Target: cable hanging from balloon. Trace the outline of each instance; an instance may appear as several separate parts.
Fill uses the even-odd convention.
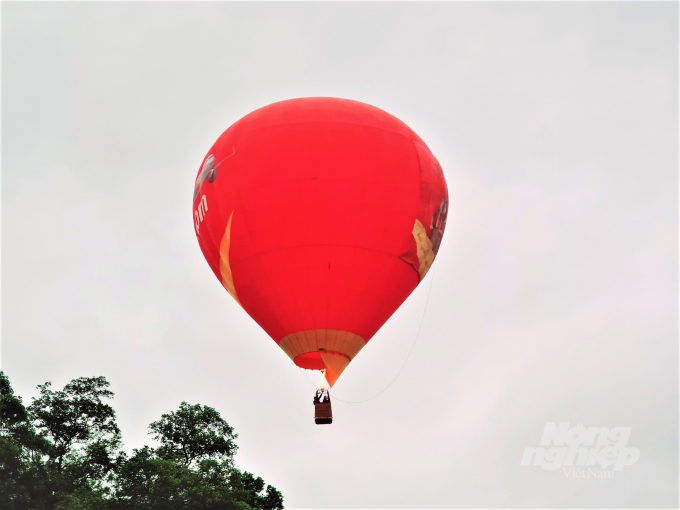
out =
[[[418,340],[419,336],[424,320],[429,303],[430,295],[434,279],[434,274],[436,267],[437,261],[435,257],[431,272],[430,270],[431,277],[427,295],[426,302],[420,321],[415,337],[408,354],[404,362],[395,376],[389,384],[385,388],[375,395],[367,399],[358,401],[349,401],[343,400],[333,395],[333,399],[344,403],[353,404],[364,403],[374,399],[386,392],[397,379],[403,370],[411,355]],[[317,389],[305,376],[302,368],[298,367],[306,381],[314,388]]]

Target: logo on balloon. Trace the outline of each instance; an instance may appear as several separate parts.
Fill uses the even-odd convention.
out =
[[[200,223],[202,222],[208,210],[207,199],[205,195],[203,195],[194,213],[196,233],[199,234]]]
[[[204,163],[201,171],[197,177],[194,190],[193,201],[195,202],[201,190],[202,185],[206,178],[208,178],[209,182],[213,182],[216,176],[216,172],[217,170],[214,166],[215,160],[215,156],[211,154],[206,159]]]
[[[437,254],[442,239],[446,224],[447,213],[448,211],[447,194],[442,199],[439,207],[435,210],[430,227],[432,232],[430,238],[432,245],[432,250],[435,255]]]
[[[207,157],[203,165],[201,172],[198,174],[195,185],[193,198],[194,204],[200,192],[203,184],[207,177],[208,183],[211,183],[216,179],[219,166],[236,153],[234,146],[232,149],[232,153],[225,158],[216,165],[215,164],[216,159],[215,155],[211,154]]]

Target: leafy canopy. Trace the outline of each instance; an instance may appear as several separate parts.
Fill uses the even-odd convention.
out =
[[[50,454],[51,459],[55,459],[60,470],[65,456],[70,453],[76,444],[86,445],[97,441],[100,445],[107,444],[114,448],[120,444],[120,431],[115,420],[115,410],[102,399],[112,399],[114,394],[108,389],[109,385],[105,378],[101,377],[81,377],[70,382],[60,391],[52,391],[50,382],[38,386],[41,395],[28,408],[32,421],[40,436],[48,439],[54,445]]]
[[[150,433],[161,446],[136,449],[130,457],[121,448],[121,435],[115,420],[115,411],[108,402],[113,396],[105,377],[85,377],[73,380],[60,391],[52,390],[50,382],[39,386],[40,396],[27,408],[14,392],[6,375],[0,371],[0,422],[3,432],[0,436],[0,507],[4,510],[250,510],[283,510],[283,497],[278,490],[252,474],[238,470],[234,465],[233,457],[237,449],[235,432],[214,408],[198,404],[192,405],[182,402],[178,410],[163,415],[149,426]]]
[[[178,410],[162,415],[161,419],[150,424],[149,428],[153,439],[161,444],[157,451],[160,458],[176,460],[188,466],[194,466],[202,460],[210,458],[225,461],[231,460],[237,449],[234,440],[238,437],[234,431],[215,409],[198,404],[190,405],[183,401]]]

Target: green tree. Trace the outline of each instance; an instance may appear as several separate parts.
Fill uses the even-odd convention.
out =
[[[150,424],[149,428],[153,439],[161,444],[157,451],[160,457],[168,459],[176,459],[188,466],[192,466],[204,459],[231,460],[237,449],[234,440],[238,437],[234,431],[215,409],[198,404],[190,405],[183,401],[178,410],[162,415],[161,419]]]
[[[155,451],[148,447],[135,450],[133,456],[122,466],[118,476],[115,508],[122,509],[149,510],[249,510],[253,509],[272,510],[283,510],[283,498],[280,492],[271,486],[266,486],[261,477],[255,478],[252,474],[242,472],[226,461],[219,462],[213,459],[205,459],[199,462],[194,469],[184,464],[158,457]]]
[[[112,399],[114,394],[108,389],[109,383],[103,376],[98,377],[81,377],[70,382],[60,391],[52,391],[50,382],[38,386],[40,397],[34,400],[28,409],[30,417],[40,436],[49,440],[52,446],[48,453],[50,460],[55,462],[58,470],[62,472],[64,459],[74,453],[74,448],[78,445],[85,446],[88,455],[94,452],[93,462],[106,466],[112,465],[110,456],[120,446],[121,440],[120,431],[115,420],[115,410],[102,399]],[[106,459],[101,458],[104,451],[108,454]]]
[[[189,492],[192,483],[193,473],[186,465],[170,460],[159,458],[153,448],[146,446],[140,449],[135,449],[133,455],[122,464],[117,474],[115,484],[116,492],[113,504],[114,508],[144,510],[166,509],[171,510],[188,508],[190,501]]]
[[[106,400],[113,398],[113,393],[108,388],[110,383],[103,377],[83,377],[70,381],[61,391],[52,390],[49,382],[38,386],[41,395],[28,407],[29,418],[38,435],[48,446],[43,452],[45,457],[43,467],[49,479],[49,493],[55,501],[52,508],[75,509],[99,509],[106,505],[111,491],[110,486],[121,441],[121,435],[115,420],[115,411]]]
[[[279,491],[252,474],[238,470],[234,465],[237,435],[214,408],[182,402],[179,408],[150,425],[150,433],[161,446],[136,449],[130,457],[120,450],[121,436],[115,420],[115,412],[107,401],[114,397],[104,377],[79,378],[72,381],[59,391],[52,390],[50,382],[38,386],[41,395],[27,408],[13,390],[7,377],[0,371],[0,508],[10,510],[111,510],[115,509],[168,510],[283,510],[283,499]]]
[[[53,508],[57,502],[53,494],[54,486],[50,479],[48,471],[41,460],[50,447],[49,442],[37,435],[30,422],[28,413],[20,397],[15,396],[8,377],[0,371],[0,436],[0,507],[7,510],[31,508],[35,510]]]
[[[171,509],[195,510],[202,509],[224,510],[241,509],[283,510],[283,497],[278,490],[252,474],[238,470],[234,465],[233,457],[237,449],[234,441],[238,436],[214,408],[198,404],[192,405],[182,401],[178,410],[162,415],[161,419],[148,426],[153,439],[161,444],[156,450],[146,447],[135,451],[119,472],[117,498],[120,507],[150,510]]]
[[[279,510],[283,509],[283,496],[277,489],[270,485],[266,485],[264,481],[261,477],[256,477],[252,474],[248,472],[238,472],[239,478],[238,482],[232,479],[232,484],[236,485],[239,489],[239,500],[245,502],[251,507],[266,510]]]

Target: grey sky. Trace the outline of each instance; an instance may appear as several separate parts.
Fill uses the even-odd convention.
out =
[[[127,449],[147,444],[146,425],[184,400],[215,406],[240,434],[237,465],[260,475],[283,492],[287,507],[661,507],[678,505],[678,3],[644,3],[12,3],[2,3],[2,365],[20,395],[30,401],[37,384],[50,380],[59,387],[77,376],[105,375],[111,383]],[[246,113],[274,101],[301,96],[336,96],[368,102],[401,118],[425,140],[445,170],[452,208],[436,268],[348,368],[333,392],[344,400],[362,400],[379,392],[393,379],[413,343],[432,279],[431,293],[420,337],[402,374],[386,393],[365,404],[334,404],[335,423],[329,427],[313,426],[310,388],[303,375],[221,287],[202,257],[191,226],[192,184],[203,156],[220,133]],[[640,460],[609,480],[567,478],[563,473],[518,466],[525,446],[537,446],[546,421],[566,421],[587,426],[633,427],[629,445],[640,448]]]

